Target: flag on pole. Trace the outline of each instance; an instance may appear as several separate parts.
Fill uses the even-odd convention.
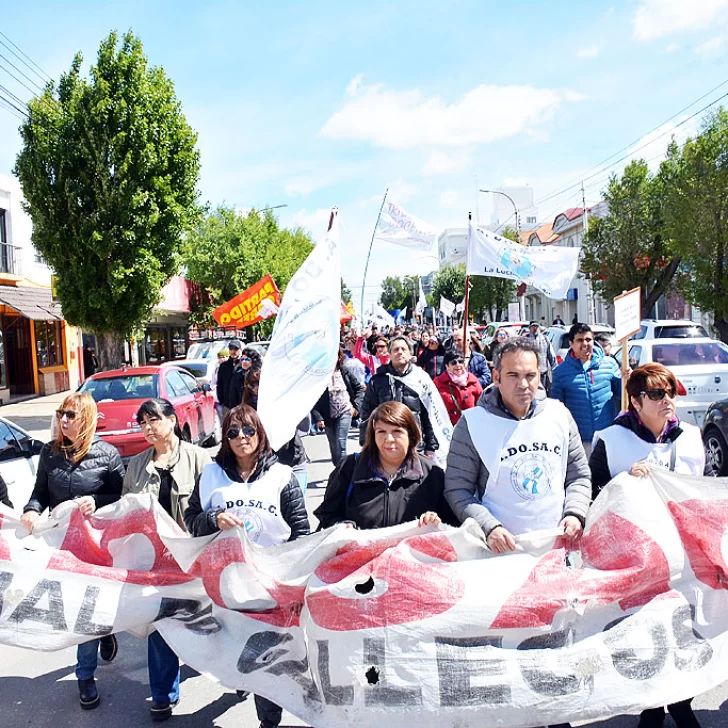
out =
[[[294,436],[296,426],[311,410],[327,385],[334,371],[339,349],[339,330],[341,283],[338,220],[338,208],[334,207],[331,212],[328,230],[289,282],[279,310],[269,348],[263,363],[259,390],[258,411],[273,450],[278,450]]]
[[[580,248],[570,248],[556,245],[542,246],[525,246],[485,230],[474,228],[470,223],[468,238],[467,274],[504,278],[529,284],[541,291],[548,297],[556,299],[564,299],[579,268]]]
[[[444,315],[448,317],[452,317],[455,311],[456,307],[454,303],[445,298],[446,297],[441,296],[440,303],[440,310]]]
[[[421,315],[427,307],[426,299],[423,291],[421,279],[419,279],[419,297],[416,306],[416,313]]]
[[[392,329],[395,325],[395,319],[387,311],[384,307],[377,303],[372,303],[372,319],[381,327],[388,326]]]
[[[438,232],[431,225],[410,214],[391,201],[386,201],[382,209],[376,225],[375,236],[382,240],[418,250],[427,251],[432,249]]]
[[[407,311],[408,307],[405,306],[403,309],[401,309],[400,313],[398,318],[399,322],[405,322],[406,320]]]
[[[461,314],[464,310],[465,303],[465,299],[464,298],[461,302],[456,305],[456,312]]]

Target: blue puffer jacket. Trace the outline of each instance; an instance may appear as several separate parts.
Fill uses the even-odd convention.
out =
[[[621,405],[621,373],[617,362],[611,357],[606,356],[600,346],[595,346],[591,361],[584,365],[570,351],[562,363],[553,370],[553,377],[551,397],[562,401],[570,411],[577,424],[583,442],[591,442],[595,431],[603,429],[610,425],[618,413]]]

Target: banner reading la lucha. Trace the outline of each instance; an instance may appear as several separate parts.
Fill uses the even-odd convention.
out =
[[[363,532],[341,526],[265,550],[249,543],[242,528],[193,540],[147,495],[131,495],[85,519],[72,502],[61,503],[33,537],[24,538],[17,516],[0,504],[0,643],[42,650],[58,649],[111,632],[129,631],[141,635],[155,627],[187,664],[232,688],[249,690],[275,701],[316,728],[381,728],[383,723],[431,728],[497,726],[521,728],[630,713],[696,696],[728,679],[728,568],[722,546],[728,533],[728,485],[725,479],[694,478],[656,471],[647,479],[621,474],[598,496],[588,518],[578,557],[559,541],[534,536],[512,555],[492,556],[473,520],[456,529],[405,525]]]
[[[212,313],[216,321],[222,326],[235,326],[240,329],[259,322],[267,317],[261,309],[265,300],[270,299],[276,308],[280,305],[281,299],[278,288],[269,273],[252,286],[217,308]]]

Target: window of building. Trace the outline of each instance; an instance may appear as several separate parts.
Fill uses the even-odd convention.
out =
[[[166,329],[162,327],[147,327],[145,345],[146,351],[146,358],[148,363],[153,363],[163,361],[169,359],[166,336]]]
[[[39,368],[59,365],[63,365],[63,353],[61,327],[60,321],[34,321],[37,360]]]
[[[526,218],[527,222],[527,224],[536,224],[537,220],[537,218],[532,216],[530,216]]]
[[[172,327],[170,330],[171,335],[173,358],[184,358],[186,353],[187,348],[186,327]]]

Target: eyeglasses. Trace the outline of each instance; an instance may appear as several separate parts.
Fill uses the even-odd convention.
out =
[[[56,410],[56,418],[60,420],[65,416],[66,416],[68,420],[74,420],[77,414],[75,411],[69,410],[60,409]]]
[[[675,397],[675,391],[671,389],[667,390],[663,388],[659,388],[640,392],[638,396],[646,396],[652,401],[662,401],[667,395],[670,399]]]
[[[241,427],[233,427],[228,430],[226,434],[227,439],[231,441],[239,438],[241,434],[246,438],[251,438],[256,434],[256,430],[253,426],[245,425]]]

